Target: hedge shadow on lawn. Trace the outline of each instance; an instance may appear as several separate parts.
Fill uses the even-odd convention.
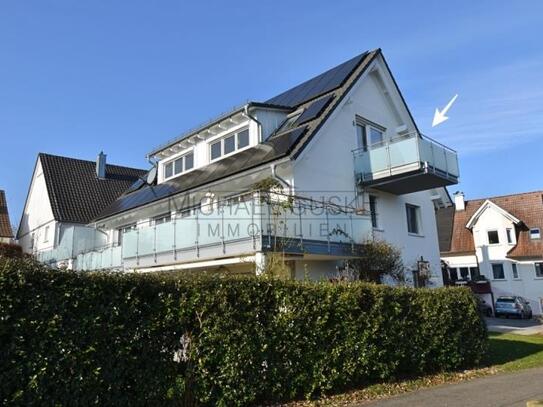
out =
[[[489,350],[485,362],[489,365],[500,365],[528,357],[537,353],[543,352],[543,344],[532,343],[519,340],[505,339],[501,339],[492,334],[489,338]]]

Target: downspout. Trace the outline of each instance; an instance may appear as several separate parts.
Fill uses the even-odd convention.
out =
[[[258,142],[261,143],[262,143],[262,126],[261,122],[249,113],[249,104],[246,104],[244,108],[244,112],[243,114],[248,118],[256,123],[258,128]]]
[[[277,180],[282,184],[288,188],[289,194],[291,197],[293,192],[292,190],[292,186],[283,178],[278,175],[277,176],[276,168],[276,164],[274,163],[270,164],[270,165],[272,176],[273,178]]]

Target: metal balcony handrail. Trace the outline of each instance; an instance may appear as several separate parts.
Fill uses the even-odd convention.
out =
[[[452,153],[457,154],[456,150],[453,149],[423,134],[418,132],[411,132],[405,134],[399,135],[365,147],[361,147],[353,150],[352,151],[355,156],[363,153],[369,151],[379,148],[385,147],[392,144],[409,139],[416,137],[426,140]]]

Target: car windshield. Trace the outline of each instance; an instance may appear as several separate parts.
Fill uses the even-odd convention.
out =
[[[515,299],[513,298],[498,298],[497,302],[510,303],[516,302],[515,301]]]

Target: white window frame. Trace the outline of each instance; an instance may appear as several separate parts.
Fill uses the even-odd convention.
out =
[[[491,263],[491,267],[492,279],[496,281],[506,281],[505,270],[503,263],[497,262],[493,262],[495,263]],[[503,278],[495,278],[494,271],[494,265],[501,265],[503,274]]]
[[[360,116],[356,114],[355,119],[355,127],[357,148],[364,151],[371,150],[374,146],[378,146],[383,144],[386,140],[386,127]],[[370,139],[371,129],[381,133],[381,141],[377,143],[370,144]],[[361,141],[358,132],[358,127],[364,128],[363,132],[362,139]]]
[[[409,235],[414,236],[423,236],[422,219],[421,207],[420,206],[409,203],[405,203],[405,209],[406,221],[407,231]],[[410,231],[409,228],[410,227],[408,213],[408,207],[416,209],[415,210],[417,229],[417,231],[415,232]]]
[[[489,246],[493,246],[500,245],[501,243],[500,239],[499,230],[495,229],[489,229],[486,231],[486,235],[487,241]],[[491,243],[489,233],[492,232],[496,232],[498,240],[498,242],[496,243]]]
[[[173,178],[181,174],[184,174],[191,171],[195,169],[195,158],[194,149],[185,152],[184,153],[169,160],[163,164],[163,179],[166,180]],[[181,159],[183,160],[183,167],[181,172],[175,172],[175,162]],[[191,155],[192,153],[193,159],[192,167],[186,170],[186,158],[184,157]],[[166,173],[166,167],[171,164],[172,166],[172,175],[167,177]]]
[[[215,139],[208,141],[207,146],[208,157],[210,163],[215,162],[224,158],[232,155],[251,147],[250,132],[249,128],[250,127],[246,126]],[[224,145],[225,139],[232,137],[234,135],[234,149],[232,152],[225,154],[224,151]],[[239,134],[245,132],[243,131],[247,131],[248,139],[248,143],[246,146],[239,148]],[[217,143],[220,143],[221,150],[221,154],[216,158],[212,158],[211,151],[212,146]]]
[[[515,236],[514,229],[512,228],[506,228],[506,235],[507,243],[513,245],[515,244]]]
[[[535,279],[543,279],[543,262],[535,262],[534,265],[534,269]],[[541,275],[539,276],[537,275],[537,271],[538,265],[541,272]]]
[[[49,242],[49,237],[50,225],[46,225],[44,228],[44,233],[43,242],[45,243]]]
[[[512,274],[512,278],[515,280],[521,280],[520,275],[518,268],[518,264],[516,263],[511,263]],[[515,275],[516,273],[516,277]]]
[[[539,228],[530,228],[529,232],[531,241],[532,240],[537,240],[541,239],[541,229]],[[532,234],[533,231],[535,236],[535,238]]]
[[[166,223],[171,222],[172,218],[171,212],[166,212],[152,218],[152,225],[156,226],[157,225]]]

